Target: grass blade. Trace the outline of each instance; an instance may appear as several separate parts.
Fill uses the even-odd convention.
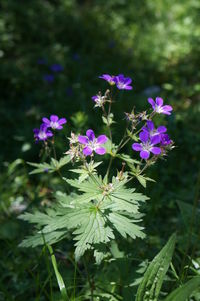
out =
[[[136,297],[136,301],[157,301],[165,275],[169,267],[172,257],[174,250],[176,238],[176,234],[173,234],[170,238],[167,243],[163,248],[156,256],[150,264],[145,273],[142,281],[139,286]],[[178,299],[176,300],[180,300],[182,299]]]
[[[178,301],[176,300],[186,301],[195,290],[199,288],[200,284],[200,278],[199,276],[195,276],[197,277],[194,277],[190,280],[187,282],[182,286],[178,288],[168,295],[168,297],[163,301]]]

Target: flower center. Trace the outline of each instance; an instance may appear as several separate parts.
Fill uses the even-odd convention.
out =
[[[54,129],[55,129],[59,126],[58,122],[54,121],[56,122],[51,121],[50,124],[51,128]]]
[[[46,133],[41,131],[40,131],[38,135],[39,138],[42,139],[46,138]]]
[[[143,146],[143,150],[150,151],[151,151],[152,145],[150,141],[148,141],[142,144]]]
[[[162,106],[155,105],[155,111],[158,113],[162,113],[163,109],[162,111]]]
[[[125,86],[125,84],[121,82],[118,82],[118,85],[120,88],[124,88]]]
[[[90,146],[93,150],[97,150],[95,149],[99,147],[99,144],[98,144],[96,139],[92,140],[94,141],[89,141],[88,146],[89,144],[89,148]]]
[[[149,133],[151,137],[157,135],[158,135],[158,133],[156,129],[152,129],[154,130],[150,130]]]
[[[105,97],[101,96],[97,96],[97,99],[95,100],[97,104],[101,106],[105,101]]]

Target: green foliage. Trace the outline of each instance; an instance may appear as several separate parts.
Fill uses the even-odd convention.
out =
[[[81,166],[81,168],[80,168],[73,169],[69,170],[80,175],[78,179],[80,183],[81,182],[82,182],[88,178],[91,173],[96,174],[97,171],[96,168],[97,167],[103,162],[96,162],[92,161],[88,163],[86,161],[85,165]]]
[[[135,159],[134,159],[128,155],[127,154],[123,154],[123,153],[121,154],[117,154],[116,157],[122,160],[123,161],[124,161],[129,164],[131,165],[129,166],[133,166],[130,164],[138,164],[139,166],[140,162],[141,161],[139,161]]]
[[[113,120],[114,116],[113,113],[110,113],[107,117],[103,116],[102,117],[103,123],[109,126],[110,125],[115,124],[113,123],[117,123]]]
[[[134,189],[129,189],[125,186],[127,179],[120,181],[113,176],[112,183],[107,184],[101,177],[92,174],[88,179],[82,182],[78,180],[65,180],[72,186],[77,188],[83,194],[79,195],[68,196],[61,195],[61,199],[59,204],[45,213],[35,212],[34,214],[26,213],[21,215],[21,219],[34,223],[40,228],[36,235],[27,239],[22,242],[21,246],[24,247],[34,246],[42,244],[42,235],[44,235],[46,243],[54,243],[60,240],[71,230],[76,242],[75,256],[78,261],[87,249],[94,249],[98,264],[100,259],[104,257],[101,251],[102,247],[115,238],[117,232],[125,238],[129,236],[134,239],[137,237],[144,238],[143,228],[135,223],[140,222],[142,216],[139,212],[139,203],[149,199],[140,193],[136,193]],[[59,201],[59,195],[57,197]]]
[[[140,164],[139,163],[136,167],[134,164],[130,164],[128,161],[128,165],[130,169],[130,175],[134,176],[145,189],[147,185],[147,181],[155,182],[154,180],[149,177],[145,176],[142,172],[140,168]],[[135,161],[134,163],[136,163]]]
[[[174,250],[176,238],[176,234],[173,234],[170,238],[167,243],[163,248],[156,256],[150,264],[145,273],[142,281],[139,286],[136,297],[136,301],[157,301],[158,299],[162,284],[166,273],[169,267],[172,257]],[[180,300],[182,299],[178,299],[176,300]]]
[[[163,300],[165,301],[178,301],[176,300],[186,301],[194,292],[194,291],[198,289],[200,285],[200,278],[199,276],[195,276],[197,277],[194,277],[190,280],[184,284],[180,287],[179,287],[167,296],[168,297]]]
[[[52,173],[57,171],[70,162],[71,160],[70,156],[63,156],[59,161],[53,158],[51,158],[51,160],[50,164],[45,162],[43,163],[36,163],[28,162],[29,165],[35,167],[36,167],[32,172],[31,170],[30,174],[35,174],[47,172]]]

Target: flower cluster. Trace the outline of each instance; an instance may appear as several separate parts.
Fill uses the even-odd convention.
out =
[[[156,97],[155,102],[152,98],[148,98],[148,101],[151,105],[153,110],[149,113],[145,111],[135,114],[134,110],[129,113],[125,113],[127,121],[131,122],[131,129],[127,128],[128,137],[123,138],[120,147],[125,145],[131,139],[137,140],[136,134],[140,131],[139,136],[140,142],[131,144],[134,151],[140,152],[140,157],[145,160],[149,159],[151,154],[153,154],[155,159],[157,156],[166,154],[167,150],[171,149],[173,142],[167,133],[167,128],[164,126],[158,126],[156,129],[152,119],[155,114],[171,115],[173,108],[169,105],[164,105],[163,99],[160,97]],[[72,161],[86,160],[84,157],[91,156],[95,153],[99,155],[103,155],[107,152],[103,146],[108,140],[107,135],[101,135],[96,138],[93,129],[88,129],[85,136],[72,134],[69,139],[70,143],[70,149],[65,153],[70,155]],[[49,119],[45,117],[41,118],[43,122],[39,129],[33,129],[36,142],[40,140],[44,141],[53,136],[52,130],[61,130],[67,121],[65,118],[60,118],[56,115],[51,115]],[[95,103],[95,107],[101,107],[103,111],[103,121],[109,128],[109,134],[110,132],[110,125],[113,123],[109,121],[113,114],[111,113],[112,95],[112,91],[107,90],[103,96],[100,92],[92,97],[92,99]],[[120,90],[131,90],[132,79],[121,74],[114,76],[108,74],[104,74],[98,77],[108,82],[111,86],[115,85]],[[54,72],[59,72],[63,70],[62,66],[58,64],[54,64],[49,68]],[[134,135],[134,131],[142,121],[146,124],[138,131]],[[104,106],[105,102],[109,102],[108,113]],[[51,75],[47,75],[46,81],[52,81]],[[110,133],[111,141],[113,136]]]
[[[53,134],[51,130],[49,129],[55,130],[59,130],[63,129],[63,124],[64,124],[68,121],[64,118],[58,119],[60,118],[56,115],[51,115],[49,119],[45,117],[42,118],[43,123],[41,124],[40,128],[37,128],[33,129],[35,141],[44,141],[53,136]]]
[[[159,155],[163,152],[164,152],[165,147],[171,144],[172,142],[169,137],[166,133],[167,129],[165,126],[160,126],[156,129],[153,122],[151,121],[147,121],[146,126],[143,127],[141,133],[140,131],[139,137],[141,142],[139,143],[133,143],[132,145],[132,149],[140,152],[140,157],[145,160],[149,159],[150,155],[151,152],[155,155]]]
[[[120,74],[116,76],[112,76],[108,74],[104,74],[98,77],[106,81],[111,85],[116,85],[116,87],[120,90],[132,90],[132,85],[131,87],[132,79],[128,77],[127,78],[122,74]]]

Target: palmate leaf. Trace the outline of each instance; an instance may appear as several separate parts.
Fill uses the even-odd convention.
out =
[[[81,227],[76,230],[72,233],[75,235],[76,245],[75,256],[77,260],[84,254],[86,250],[91,248],[91,246],[95,244],[106,243],[110,241],[110,239],[114,239],[114,235],[112,229],[105,224],[105,220],[101,213],[94,207],[95,208],[90,209],[85,216],[84,220],[82,220]]]
[[[113,225],[118,232],[125,238],[127,238],[127,234],[128,235],[134,239],[137,237],[144,238],[145,236],[146,235],[142,232],[143,228],[139,226],[134,224],[134,222],[137,222],[137,220],[134,220],[134,221],[121,214],[114,212],[112,213],[110,213],[108,217],[109,220]]]
[[[147,181],[155,182],[156,181],[148,177],[146,177],[143,175],[135,175],[136,178],[143,187],[146,188],[147,184]]]
[[[176,237],[174,233],[170,238],[167,243],[163,248],[157,255],[150,264],[145,273],[143,279],[139,285],[136,297],[136,301],[157,301],[159,296],[160,290],[166,273],[169,267],[172,257],[175,245]],[[177,300],[183,300],[181,299],[177,299]]]
[[[92,248],[93,245],[103,243],[110,241],[110,239],[114,239],[114,235],[112,229],[106,226],[105,218],[97,208],[96,206],[90,206],[92,205],[83,208],[77,207],[75,209],[71,210],[67,214],[63,216],[57,217],[56,221],[52,221],[50,224],[43,228],[43,232],[44,234],[56,231],[61,228],[77,229],[73,231],[74,238],[77,242],[75,244],[76,248],[75,252],[75,256],[77,260],[84,254],[86,250]]]
[[[78,195],[76,193],[72,193],[68,195],[67,194],[60,191],[57,191],[55,195],[55,197],[58,203],[61,207],[74,208],[75,203],[75,199],[76,200]]]
[[[46,225],[53,220],[53,217],[57,214],[55,210],[52,208],[51,210],[50,207],[47,211],[48,213],[49,214],[38,211],[37,211],[34,213],[25,213],[21,215],[20,216],[19,218],[25,221],[29,221],[29,223],[44,225]]]
[[[104,208],[110,209],[115,211],[119,211],[123,210],[128,212],[137,213],[139,207],[138,202],[143,202],[149,199],[149,198],[145,196],[140,193],[134,193],[135,189],[127,189],[125,186],[127,180],[126,178],[122,181],[118,181],[114,176],[111,183],[107,185],[103,179],[95,175],[88,180],[80,184],[79,180],[70,180],[66,179],[67,182],[74,187],[78,188],[79,191],[84,193],[78,197],[80,202],[89,202],[95,199],[100,200],[104,199]]]
[[[126,211],[132,213],[138,213],[139,208],[138,203],[139,202],[143,202],[149,199],[149,198],[145,196],[140,193],[136,193],[135,194],[134,189],[125,189],[122,187],[118,187],[120,188],[116,189],[112,192],[111,192],[109,196],[107,196],[107,202],[105,202],[105,206],[107,203],[107,208],[109,208],[113,211]]]
[[[134,189],[127,189],[125,185],[127,181],[127,176],[121,181],[114,177],[111,183],[107,183],[106,179],[101,179],[103,178],[94,174],[80,184],[79,180],[65,180],[72,186],[78,189],[79,194],[73,193],[69,195],[59,192],[56,193],[57,204],[52,209],[48,209],[45,213],[36,212],[33,214],[27,213],[22,215],[21,218],[31,223],[35,223],[38,230],[35,235],[24,240],[21,245],[25,247],[30,246],[42,245],[41,235],[44,235],[45,240],[51,244],[60,240],[64,237],[71,233],[75,242],[75,256],[77,261],[84,253],[88,249],[94,250],[97,264],[106,256],[105,246],[115,238],[117,232],[125,238],[129,236],[134,239],[137,237],[144,238],[143,228],[137,224],[141,219],[142,215],[139,212],[139,208],[140,202],[143,202],[149,198],[139,193],[136,193]]]
[[[58,170],[70,162],[71,160],[70,156],[63,156],[59,161],[52,158],[51,159],[50,163],[45,163],[47,162],[41,163],[37,163],[27,162],[28,165],[35,167],[35,169],[29,173],[31,174],[35,174],[47,172],[51,173],[56,171]]]
[[[141,174],[141,172],[139,164],[138,163],[136,168],[132,163],[131,165],[128,161],[128,165],[130,169],[130,175],[134,176],[145,189],[147,185],[147,181],[155,182],[156,181],[152,179],[148,177],[147,177],[143,174]]]
[[[79,174],[79,179],[78,177],[79,182],[82,182],[88,178],[91,173],[96,174],[97,172],[96,168],[102,163],[102,161],[100,162],[96,162],[92,161],[89,163],[84,163],[87,165],[83,165],[79,168],[69,170],[77,174]]]
[[[30,174],[35,174],[47,172],[52,173],[54,170],[50,164],[45,162],[43,163],[39,163],[39,164],[37,163],[27,162],[27,164],[33,167],[34,167],[36,168],[29,173]]]
[[[68,234],[66,231],[66,229],[61,230],[52,232],[51,232],[44,234],[40,232],[39,234],[39,232],[32,236],[27,237],[21,242],[19,246],[27,248],[28,247],[34,247],[45,244],[44,243],[44,236],[45,238],[46,243],[51,244],[53,244],[61,240],[67,236]]]
[[[125,161],[127,163],[131,164],[135,164],[140,165],[141,164],[140,161],[133,159],[128,155],[126,154],[118,154],[115,156],[123,161]]]
[[[21,216],[21,219],[27,220],[28,218],[32,222],[44,226],[43,230],[37,232],[34,236],[26,238],[20,245],[22,247],[34,247],[38,245],[43,245],[44,241],[43,236],[44,234],[45,241],[50,244],[58,241],[67,235],[69,229],[75,229],[73,232],[75,243],[76,248],[75,252],[75,256],[77,260],[84,254],[87,249],[93,248],[95,244],[108,243],[110,239],[114,239],[113,230],[108,226],[106,224],[105,218],[97,208],[96,206],[91,206],[91,205],[83,208],[77,207],[74,209],[68,208],[69,211],[63,211],[63,215],[58,215],[54,218],[50,218],[45,214],[38,212],[34,214],[28,214]]]
[[[95,192],[102,193],[101,185],[103,185],[102,178],[97,176],[98,175],[92,175],[92,177],[90,176],[88,180],[85,181],[80,184],[79,180],[76,179],[76,180],[65,179],[67,183],[71,185],[72,187],[79,188],[77,189],[81,192]]]

